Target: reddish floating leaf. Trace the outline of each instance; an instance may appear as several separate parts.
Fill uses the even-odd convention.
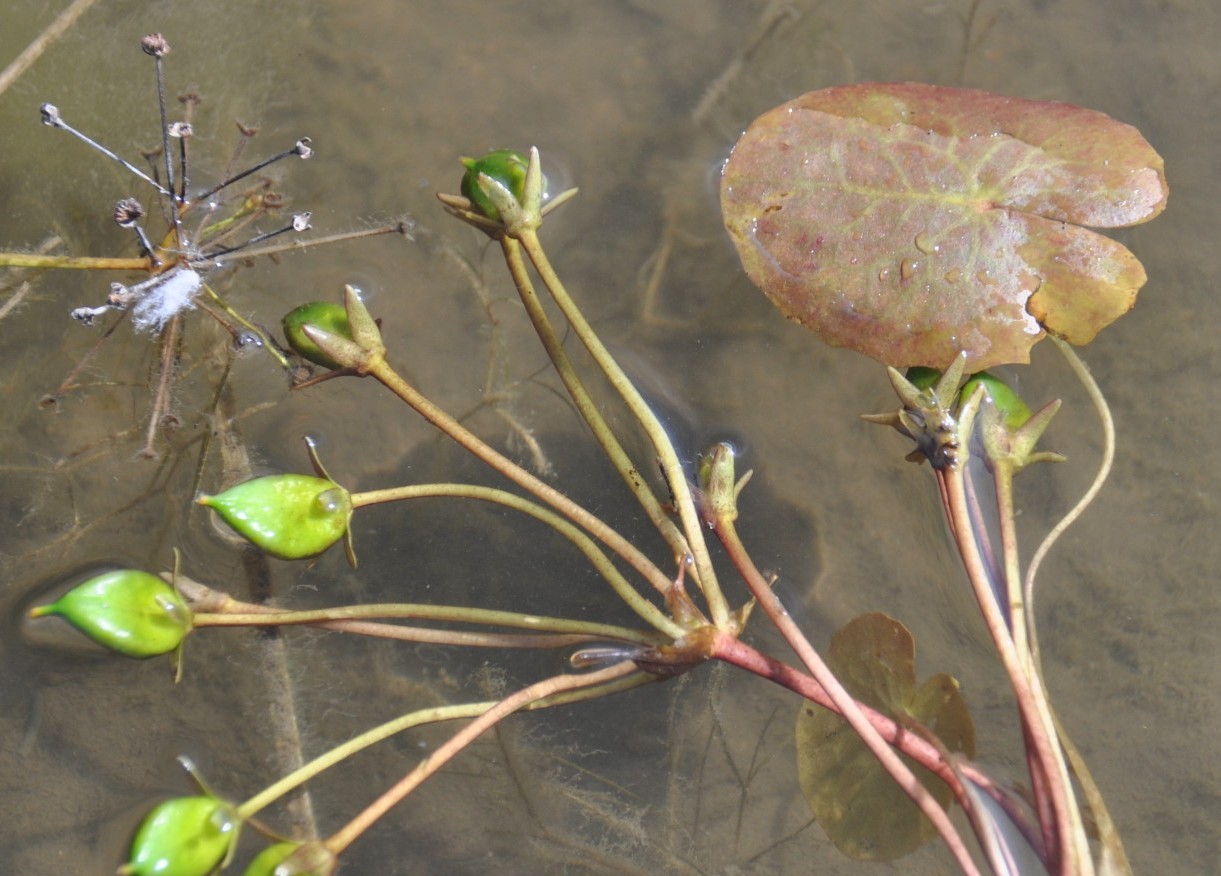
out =
[[[970,371],[1029,359],[1029,349],[1048,330],[1076,344],[1089,343],[1099,330],[1130,309],[1146,275],[1127,248],[1082,226],[1115,227],[1147,221],[1164,209],[1167,193],[1162,160],[1135,129],[1104,114],[1058,102],[1008,98],[981,91],[902,83],[851,85],[812,92],[763,114],[741,137],[724,169],[721,212],[747,272],[785,315],[812,329],[830,344],[853,348],[887,364],[943,366],[965,349]]]

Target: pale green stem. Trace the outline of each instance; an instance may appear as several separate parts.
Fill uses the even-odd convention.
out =
[[[1042,562],[1064,531],[1076,521],[1094,500],[1107,480],[1113,465],[1116,447],[1115,425],[1109,406],[1100,388],[1085,364],[1069,343],[1049,334],[1082,384],[1095,408],[1103,429],[1103,450],[1099,468],[1090,486],[1073,508],[1053,527],[1034,553],[1023,583],[1023,592],[1028,612],[1029,657],[1034,675],[1042,681],[1042,666],[1034,612],[1034,587],[1037,574]],[[1131,870],[1122,841],[1102,794],[1084,760],[1068,735],[1053,707],[1048,705],[1057,736],[1094,818],[1102,851],[1099,859],[1108,865],[1103,871],[1129,874]]]
[[[601,687],[617,681],[630,682],[633,676],[645,675],[629,660],[585,674],[555,676],[525,688],[489,707],[469,724],[436,749],[402,779],[346,825],[323,843],[332,853],[339,855],[368,828],[481,735],[506,717],[535,703],[564,693],[583,691],[589,697],[603,695]]]
[[[542,305],[531,281],[522,255],[520,241],[504,235],[500,239],[506,262],[526,311],[544,348],[580,414],[607,456],[665,541],[669,544],[678,563],[691,552],[686,540],[659,502],[638,468],[625,451],[593,400],[567,354]]]
[[[759,604],[836,708],[887,772],[936,827],[964,874],[980,876],[964,842],[943,808],[888,743],[817,652],[772,590],[769,584],[755,566],[741,542],[731,518],[719,516],[715,523],[715,529],[733,562]]]
[[[1035,552],[1028,567],[1023,587],[1026,605],[1029,612],[1029,627],[1030,651],[1037,667],[1040,663],[1040,652],[1033,611],[1034,601],[1034,584],[1039,569],[1044,559],[1064,531],[1076,521],[1097,496],[1109,476],[1115,456],[1116,438],[1114,421],[1104,395],[1085,364],[1068,343],[1049,334],[1084,387],[1099,417],[1103,430],[1103,452],[1098,471],[1091,485],[1076,504],[1053,528],[1044,539]]]
[[[654,647],[665,640],[620,626],[504,611],[468,607],[419,604],[370,604],[303,611],[277,610],[247,612],[199,613],[192,618],[193,627],[307,625],[325,625],[331,629],[360,631],[363,626],[347,625],[343,621],[381,619],[414,619],[527,629],[546,635],[531,636],[541,641],[535,646],[520,637],[506,638],[491,634],[454,633],[447,641],[445,630],[421,629],[414,632],[435,635],[411,638],[412,641],[427,641],[438,644],[481,645],[489,647],[561,647],[593,640],[625,641]],[[396,625],[376,625],[398,630],[404,629]]]
[[[634,545],[606,523],[562,493],[520,467],[488,445],[450,415],[432,402],[405,380],[379,355],[364,366],[364,371],[376,378],[433,425],[486,464],[595,536],[642,576],[661,594],[666,594],[671,586],[671,580]]]
[[[547,258],[535,231],[526,229],[520,233],[520,241],[542,280],[587,350],[638,421],[651,442],[667,479],[692,556],[696,581],[704,594],[714,625],[720,629],[730,629],[734,623],[729,606],[719,587],[705,540],[703,525],[684,472],[675,450],[664,428],[646,401],[606,348],[569,295]]]
[[[366,732],[331,750],[286,776],[237,807],[237,813],[241,819],[248,819],[278,799],[326,770],[358,752],[394,735],[414,727],[451,720],[477,717],[495,706],[495,701],[429,708],[416,711],[387,722]],[[610,695],[656,679],[642,673],[579,692],[587,699]],[[562,695],[538,700],[526,705],[525,709],[547,708],[576,701],[578,697]]]
[[[993,462],[993,482],[995,486],[1004,562],[1005,585],[1010,629],[1017,654],[1028,653],[1026,610],[1021,587],[1021,573],[1014,510],[1013,481],[1013,467],[1007,461]]]
[[[559,515],[518,495],[493,488],[473,485],[445,483],[416,485],[351,494],[351,502],[354,510],[363,506],[378,503],[428,497],[453,497],[474,499],[499,504],[530,516],[549,526],[577,547],[622,600],[646,622],[672,640],[680,637],[686,632],[683,628],[646,599],[627,581],[597,544],[578,528]]]

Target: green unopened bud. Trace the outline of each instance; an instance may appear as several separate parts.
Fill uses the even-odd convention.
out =
[[[735,472],[735,452],[733,446],[725,442],[720,442],[700,459],[698,470],[699,485],[703,495],[704,506],[703,511],[708,525],[714,525],[721,521],[731,522],[737,518]]]
[[[987,394],[1001,415],[1004,426],[1013,432],[1019,429],[1031,418],[1032,411],[1022,398],[1003,381],[986,371],[981,371],[971,376],[962,387],[960,399],[964,402],[972,396],[979,385],[983,385]]]
[[[499,150],[488,153],[478,159],[464,158],[460,161],[467,170],[462,179],[460,191],[471,203],[474,210],[493,220],[501,220],[501,213],[491,198],[478,183],[479,174],[484,174],[504,187],[519,203],[524,199],[526,172],[529,160],[522,153],[510,150]]]
[[[289,346],[306,360],[333,369],[344,367],[319,347],[306,333],[305,326],[310,325],[341,338],[352,340],[353,336],[345,306],[337,302],[310,302],[294,309],[283,317],[282,326]]]
[[[217,870],[229,855],[237,836],[240,823],[234,807],[210,794],[171,799],[156,806],[142,822],[133,841],[129,862],[118,869],[123,876],[207,876]]]
[[[181,595],[163,580],[144,571],[124,569],[98,575],[76,586],[54,603],[32,609],[29,617],[58,615],[99,644],[128,656],[142,659],[171,652],[178,648],[192,627],[192,614]]]
[[[214,496],[202,496],[196,501],[215,510],[226,523],[244,537],[270,555],[283,559],[302,559],[320,554],[345,535],[348,529],[352,508],[350,494],[336,483],[324,478],[295,474],[265,476],[245,482]]]

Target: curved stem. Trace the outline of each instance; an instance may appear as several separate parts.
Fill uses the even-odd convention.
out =
[[[382,724],[329,751],[281,779],[237,807],[238,815],[243,819],[248,819],[287,793],[356,753],[385,739],[411,728],[444,721],[477,717],[497,705],[495,701],[438,707],[416,711]],[[650,676],[640,673],[583,690],[581,699],[590,699],[613,694],[655,680]],[[562,694],[537,700],[522,707],[529,710],[553,707],[576,701],[578,697]]]
[[[520,233],[521,243],[547,288],[584,345],[641,426],[651,442],[667,479],[693,559],[696,582],[704,594],[714,625],[721,629],[729,629],[734,622],[728,605],[717,582],[704,536],[704,530],[683,469],[666,431],[648,404],[606,348],[569,295],[547,258],[535,231],[529,228]]]
[[[1023,591],[1029,616],[1028,629],[1032,659],[1036,666],[1041,665],[1040,652],[1034,617],[1034,582],[1042,562],[1064,531],[1076,521],[1097,496],[1109,476],[1115,456],[1116,438],[1114,421],[1104,395],[1085,364],[1068,343],[1049,334],[1084,387],[1099,417],[1103,430],[1103,454],[1095,478],[1083,496],[1046,536],[1033,555],[1024,580]]]
[[[432,402],[405,380],[379,355],[365,365],[365,372],[373,376],[432,424],[489,466],[594,535],[647,580],[660,594],[667,594],[672,582],[660,569],[629,541],[603,521],[562,493],[517,465],[484,442],[449,414]]]
[[[1074,506],[1048,533],[1035,551],[1023,582],[1023,593],[1028,612],[1027,627],[1032,674],[1042,682],[1043,672],[1034,611],[1034,589],[1037,573],[1044,559],[1061,536],[1084,512],[1099,494],[1112,469],[1116,450],[1116,435],[1113,417],[1104,395],[1084,362],[1070,344],[1049,334],[1082,384],[1095,408],[1103,430],[1103,448],[1098,470],[1090,486]],[[1111,863],[1117,872],[1131,872],[1122,841],[1104,798],[1084,760],[1066,731],[1053,707],[1048,703],[1050,718],[1061,746],[1078,781],[1095,822],[1102,849],[1102,859]]]
[[[663,508],[637,467],[627,454],[591,397],[567,354],[538,297],[530,278],[522,255],[520,241],[503,235],[500,240],[505,259],[526,311],[546,352],[581,416],[612,463],[655,527],[670,546],[678,563],[691,552],[687,541]]]
[[[550,526],[577,547],[610,585],[617,595],[645,621],[671,639],[680,637],[686,631],[646,599],[627,581],[601,549],[582,531],[559,515],[518,495],[493,488],[463,484],[425,484],[351,494],[352,509],[372,504],[416,498],[445,496],[475,499],[499,504],[528,515]]]
[[[617,680],[628,680],[635,676],[650,677],[638,670],[632,661],[624,661],[606,668],[584,674],[555,676],[525,688],[493,705],[439,747],[398,782],[342,828],[323,842],[326,848],[338,856],[369,827],[482,734],[510,715],[546,698],[569,692],[585,691],[590,697],[602,686]]]

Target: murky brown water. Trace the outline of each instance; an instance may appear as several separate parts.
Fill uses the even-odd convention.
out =
[[[817,642],[858,612],[884,609],[911,626],[920,644],[921,674],[947,669],[960,678],[980,725],[981,761],[1017,774],[1010,704],[940,526],[928,472],[903,464],[900,440],[855,418],[891,403],[880,367],[788,326],[745,281],[718,226],[716,164],[754,114],[805,90],[847,81],[913,79],[1079,102],[1135,124],[1165,155],[1173,198],[1158,221],[1122,235],[1151,275],[1138,307],[1084,352],[1114,405],[1121,443],[1113,481],[1044,567],[1040,606],[1049,685],[1112,808],[1139,873],[1209,873],[1219,856],[1218,533],[1217,346],[1217,93],[1219,12],[1203,1],[1155,11],[1146,3],[981,2],[964,52],[965,3],[851,2],[781,6],[685,0],[627,3],[224,3],[198,9],[134,2],[96,8],[0,101],[0,247],[28,248],[57,233],[72,253],[113,254],[126,244],[109,211],[131,188],[118,171],[37,121],[42,100],[126,155],[153,144],[152,70],[136,43],[150,29],[169,36],[171,90],[198,88],[206,99],[196,123],[199,178],[218,174],[234,141],[233,118],[261,127],[248,157],[277,151],[307,133],[318,157],[280,169],[281,189],[327,233],[408,214],[419,224],[415,243],[388,237],[290,257],[236,273],[226,288],[234,306],[270,325],[291,305],[360,284],[383,319],[392,356],[427,393],[525,460],[526,452],[486,396],[534,432],[563,486],[607,516],[631,514],[554,394],[494,253],[438,209],[432,192],[457,188],[457,155],[535,143],[582,191],[544,230],[553,259],[594,322],[670,419],[688,454],[724,433],[745,443],[758,475],[744,498],[744,528],[760,565],[777,569]],[[153,347],[121,327],[51,412],[37,406],[100,336],[68,320],[69,308],[100,301],[110,277],[68,272],[35,277],[23,305],[0,321],[5,427],[0,433],[0,655],[0,862],[18,874],[110,873],[140,813],[158,796],[187,790],[172,757],[191,754],[220,792],[238,799],[269,783],[293,752],[275,743],[283,709],[296,711],[306,756],[408,708],[466,698],[558,668],[559,657],[511,658],[369,643],[298,631],[273,644],[241,631],[193,637],[183,683],[173,688],[164,664],[114,660],[19,619],[25,608],[82,568],[108,561],[163,569],[177,546],[190,576],[244,593],[251,568],[188,501],[196,487],[215,491],[225,479],[216,444],[200,463],[211,389],[224,361],[202,316],[191,321],[175,403],[182,424],[161,461],[141,460]],[[809,820],[791,776],[793,700],[763,684],[705,670],[686,680],[591,706],[517,720],[470,752],[353,848],[345,873],[870,872],[839,857]],[[357,519],[359,574],[334,551],[311,567],[272,561],[269,584],[277,598],[300,605],[398,599],[463,601],[543,612],[615,612],[615,606],[567,549],[487,509],[442,503],[363,512]],[[255,353],[235,363],[230,403],[255,470],[306,470],[300,436],[318,435],[333,475],[357,489],[411,480],[486,477],[368,383],[336,382],[290,397],[277,370]],[[1088,404],[1051,348],[1019,377],[1030,401],[1064,396],[1067,408],[1047,438],[1071,463],[1022,477],[1022,527],[1030,545],[1091,479],[1100,438]],[[311,798],[320,831],[333,830],[444,735],[436,730],[393,741],[317,782]],[[21,1],[0,12],[0,58],[12,57],[50,16],[41,4]],[[901,872],[945,872],[936,847],[892,867]],[[645,294],[661,243],[674,243],[651,296]]]

